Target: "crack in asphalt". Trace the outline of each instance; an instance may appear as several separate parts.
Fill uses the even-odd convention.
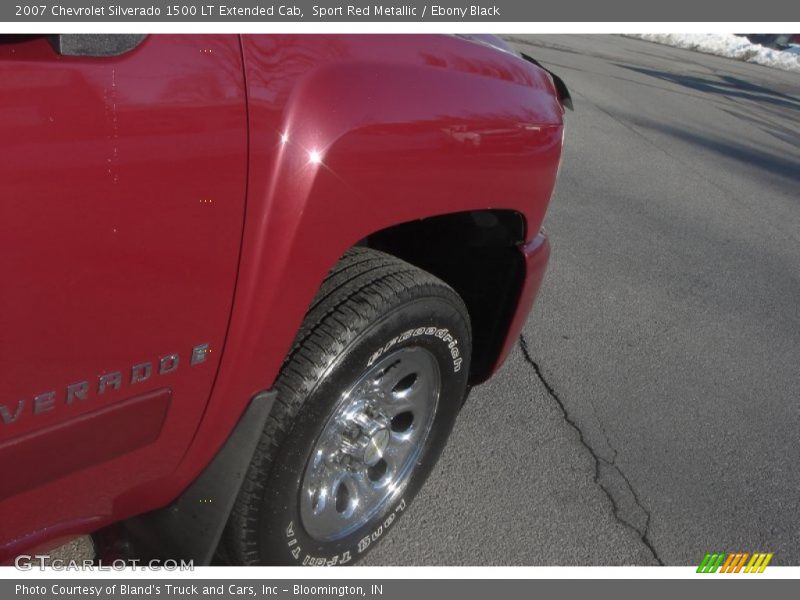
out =
[[[520,335],[519,343],[524,359],[532,368],[535,374],[559,409],[565,422],[577,432],[580,444],[591,454],[595,464],[594,481],[611,503],[613,516],[620,523],[635,532],[642,542],[648,549],[659,565],[664,565],[649,537],[649,530],[651,515],[641,501],[637,492],[627,476],[616,463],[617,457],[617,451],[610,442],[606,433],[600,425],[606,443],[613,453],[610,460],[598,453],[588,441],[582,430],[578,425],[553,387],[544,376],[538,363],[532,358],[524,335]],[[633,501],[634,509],[638,508],[644,515],[644,525],[638,526],[621,514],[621,508],[624,498],[615,497],[615,493],[608,480],[604,478],[601,472],[606,468],[617,474],[623,482]]]

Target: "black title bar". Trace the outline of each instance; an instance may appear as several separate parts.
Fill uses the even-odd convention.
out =
[[[434,22],[447,23],[470,22],[779,22],[796,20],[798,16],[796,0],[760,0],[756,3],[739,0],[671,0],[667,2],[645,2],[639,0],[495,0],[491,2],[460,0],[380,2],[325,0],[296,0],[292,2],[266,2],[250,0],[200,0],[127,0],[123,1],[79,0],[40,1],[34,0],[9,0],[0,3],[0,19],[5,25],[17,23],[66,22],[187,22]]]

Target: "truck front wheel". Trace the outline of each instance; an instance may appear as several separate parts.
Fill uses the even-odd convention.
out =
[[[470,318],[460,297],[441,280],[403,261],[374,250],[356,247],[347,253],[325,280],[307,315],[276,382],[277,398],[225,531],[224,554],[233,562],[244,564],[286,564],[319,565],[349,564],[358,560],[392,529],[430,472],[445,443],[465,395],[471,350]]]

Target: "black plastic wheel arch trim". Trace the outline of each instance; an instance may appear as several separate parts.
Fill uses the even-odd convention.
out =
[[[547,72],[552,77],[560,102],[564,107],[574,111],[574,107],[571,95],[564,81],[557,75],[545,67],[537,60],[524,53],[520,53],[525,60],[537,66]]]

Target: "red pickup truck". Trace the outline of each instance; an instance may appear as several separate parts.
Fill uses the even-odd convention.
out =
[[[483,382],[499,367],[518,336],[542,280],[550,246],[540,230],[560,161],[567,90],[559,79],[491,36],[129,35],[4,36],[0,36],[0,277],[0,563],[90,532],[122,532],[141,553],[243,564],[345,564],[354,562],[384,536],[407,507],[437,458],[470,386]]]

